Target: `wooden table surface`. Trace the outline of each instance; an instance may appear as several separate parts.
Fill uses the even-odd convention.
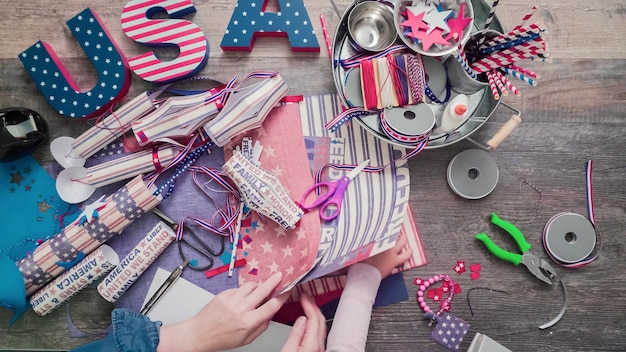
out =
[[[483,200],[461,200],[449,188],[445,177],[448,164],[457,153],[476,146],[466,140],[441,149],[430,149],[410,161],[411,179],[411,203],[430,264],[405,273],[410,300],[374,311],[367,346],[368,351],[445,351],[429,339],[431,331],[416,304],[414,278],[450,272],[465,290],[452,301],[453,312],[471,324],[471,329],[462,346],[465,351],[475,331],[486,334],[514,351],[626,351],[626,298],[624,294],[626,205],[626,125],[626,5],[623,0],[592,1],[538,0],[535,21],[544,23],[550,32],[547,37],[553,64],[526,64],[543,75],[535,88],[518,83],[522,96],[503,99],[521,111],[523,122],[493,154],[501,175],[495,191]],[[81,88],[90,89],[96,80],[96,74],[64,23],[88,6],[97,12],[127,58],[146,52],[146,48],[130,40],[122,32],[119,20],[125,0],[44,2],[27,0],[0,2],[0,100],[0,107],[21,106],[32,108],[45,116],[52,128],[52,136],[77,135],[88,126],[86,122],[59,116],[46,102],[16,56],[40,39],[50,43]],[[190,18],[204,30],[210,45],[210,59],[200,74],[223,81],[260,69],[280,71],[293,94],[312,95],[335,91],[318,15],[324,14],[332,34],[339,20],[329,1],[304,0],[322,49],[319,53],[292,53],[285,39],[259,38],[252,52],[223,52],[219,45],[235,5],[235,0],[194,1],[198,12]],[[473,236],[478,232],[489,231],[503,247],[514,249],[513,241],[488,222],[491,211],[519,226],[539,256],[548,259],[541,245],[541,233],[548,219],[559,212],[586,214],[584,162],[594,160],[593,184],[597,227],[602,243],[600,258],[580,269],[567,269],[551,262],[566,286],[569,302],[564,318],[554,327],[543,331],[536,327],[554,318],[561,307],[563,296],[559,285],[547,286],[523,269],[493,258]],[[11,327],[6,325],[11,313],[1,308],[0,348],[33,349],[66,349],[98,337],[94,335],[76,339],[69,338],[65,306],[42,318],[30,311]],[[111,306],[96,304],[97,291],[89,289],[74,297],[70,309],[76,325],[93,335],[108,325]],[[502,0],[496,13],[507,30],[516,25],[533,3],[520,0]],[[478,142],[486,141],[508,118],[511,112],[499,107],[484,126],[471,136]],[[482,265],[480,280],[471,281],[467,273],[459,277],[451,270],[458,260]],[[135,75],[128,95],[133,97],[151,86]],[[43,164],[52,160],[45,147],[35,154]],[[471,294],[473,316],[466,300],[469,289],[481,287]],[[345,0],[335,1],[341,12],[350,4]],[[268,11],[277,10],[277,1],[269,1]]]

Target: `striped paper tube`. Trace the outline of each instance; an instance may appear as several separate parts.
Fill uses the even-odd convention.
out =
[[[143,214],[160,204],[162,197],[153,195],[157,188],[148,188],[140,175],[138,176],[104,200],[103,207],[97,212],[98,216],[82,224],[78,221],[71,223],[60,232],[41,244],[24,258],[15,263],[23,276],[27,295],[28,297],[41,287],[65,271],[68,265],[71,265],[83,255],[87,255],[99,247],[109,239],[118,234]]]
[[[536,5],[534,6],[533,6],[529,12],[523,16],[521,23],[514,27],[513,30],[516,30],[525,26],[527,22],[534,14],[538,8]]]
[[[514,65],[508,65],[509,69],[511,69],[523,74],[529,77],[533,78],[538,79],[541,77],[540,74],[522,67]]]
[[[476,74],[472,68],[470,66],[466,59],[461,56],[457,50],[453,54],[454,57],[459,63],[467,74],[473,79],[477,80],[478,78]]]
[[[41,316],[45,316],[81,290],[95,281],[105,274],[119,263],[119,257],[112,248],[106,245],[102,245],[78,263],[51,282],[33,294],[30,298],[30,303],[34,311]]]
[[[534,34],[538,34],[546,31],[542,28],[535,24],[531,24],[529,27],[519,28],[521,29],[511,31],[493,38],[478,47],[481,49],[495,45],[505,43],[511,40],[515,40],[521,38],[530,36]]]
[[[87,176],[79,181],[87,183],[96,188],[107,185],[145,173],[156,170],[157,171],[164,167],[174,158],[177,153],[176,148],[169,146],[163,146],[155,150],[145,150],[87,168],[86,173]]]
[[[508,67],[503,67],[502,70],[506,73],[532,86],[536,86],[537,82],[531,78],[517,71],[513,70]]]
[[[234,93],[231,93],[227,100],[223,109],[219,114],[204,126],[205,131],[217,146],[222,147],[238,134],[260,127],[269,113],[278,102],[287,94],[288,88],[282,77],[277,72],[273,76],[265,78],[257,84],[241,88],[236,88]]]
[[[78,137],[71,145],[72,149],[68,157],[88,158],[120,136],[131,128],[131,123],[150,113],[154,108],[153,103],[146,92],[144,92],[133,99],[102,120]]]
[[[492,95],[495,100],[499,100],[500,96],[495,82],[492,75],[491,74],[490,75],[491,71],[488,71],[487,74],[488,81],[492,94]]]
[[[480,47],[484,42],[486,38],[486,34],[489,28],[495,14],[496,9],[499,3],[499,0],[495,0],[492,4],[490,11],[485,21],[485,25],[482,31],[481,36],[478,42],[478,46]]]
[[[515,95],[520,97],[521,93],[510,81],[500,70],[495,70],[497,77],[504,83],[508,90],[509,90]]]
[[[533,45],[528,42],[532,42],[535,44],[534,39],[541,39],[539,33],[525,37],[523,37],[503,43],[498,44],[481,49],[481,54],[485,55],[490,54],[494,52],[505,50],[519,50],[519,48],[527,47]],[[539,45],[536,46],[539,47]]]
[[[222,102],[215,95],[220,91],[213,89],[201,93],[187,96],[177,96],[168,98],[166,102],[149,115],[133,124],[132,129],[138,143],[143,146],[162,139],[187,136],[192,132],[201,127],[209,120],[211,116],[217,113],[222,106]]]
[[[483,73],[496,68],[507,66],[517,61],[531,58],[534,56],[530,53],[524,52],[517,52],[510,54],[501,54],[495,53],[478,61],[471,64],[472,69],[473,69],[478,73]]]
[[[504,84],[499,78],[497,75],[498,70],[493,70],[488,72],[487,71],[487,75],[492,77],[499,90],[500,91],[502,96],[507,96],[508,92]]]
[[[135,247],[120,261],[119,265],[106,276],[100,283],[97,288],[98,292],[103,298],[112,303],[117,301],[121,296],[143,273],[173,241],[176,236],[172,229],[160,220]]]

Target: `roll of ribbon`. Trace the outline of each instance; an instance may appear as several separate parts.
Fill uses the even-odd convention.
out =
[[[569,268],[577,268],[589,264],[599,256],[600,250],[600,239],[596,231],[596,226],[593,200],[592,181],[592,170],[593,162],[590,160],[585,163],[586,181],[586,199],[588,214],[588,218],[578,214],[572,213],[559,213],[552,217],[545,225],[542,238],[545,251],[556,263]]]
[[[380,116],[381,124],[381,128],[388,137],[401,143],[416,144],[428,138],[431,130],[434,126],[436,117],[432,109],[426,104],[417,104],[399,108],[386,108]]]
[[[571,267],[577,267],[591,258],[596,256],[590,256],[596,247],[597,236],[593,224],[586,218],[580,214],[570,213],[559,213],[552,217],[545,226],[543,236],[543,243],[547,253],[554,261],[564,266]]]

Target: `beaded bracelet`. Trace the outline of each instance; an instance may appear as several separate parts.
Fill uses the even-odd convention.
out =
[[[419,289],[417,293],[417,300],[420,307],[424,310],[425,314],[430,316],[435,315],[438,315],[445,311],[449,311],[450,307],[450,303],[455,293],[455,282],[451,279],[449,275],[445,274],[441,274],[439,275],[435,275],[427,280],[419,279],[419,278],[415,280],[415,284],[419,285]],[[440,308],[436,314],[428,307],[424,298],[424,293],[428,287],[442,280],[448,283],[448,294],[446,298],[440,300]]]

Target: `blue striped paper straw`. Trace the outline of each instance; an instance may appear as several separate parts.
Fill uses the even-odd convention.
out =
[[[504,66],[506,67],[502,67],[503,71],[508,74],[509,74],[514,77],[519,79],[522,81],[527,83],[532,86],[536,86],[537,82],[533,79],[515,70],[509,69],[511,68]]]

